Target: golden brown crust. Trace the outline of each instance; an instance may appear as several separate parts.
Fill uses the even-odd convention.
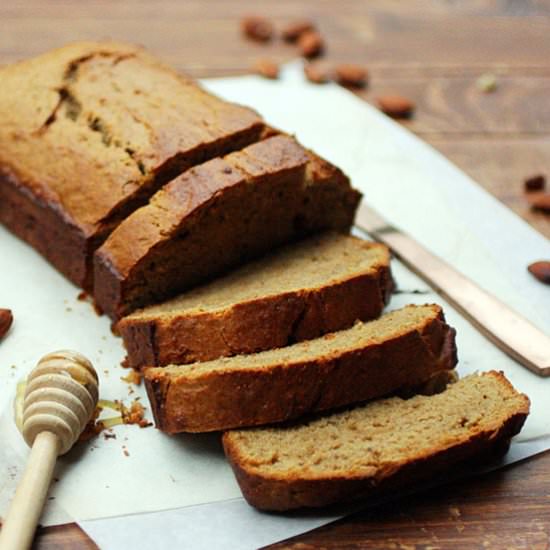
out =
[[[520,431],[529,412],[529,399],[524,395],[520,395],[522,403],[513,414],[509,415],[497,429],[475,430],[467,441],[444,449],[435,448],[425,455],[413,457],[408,461],[378,472],[373,476],[354,477],[346,475],[311,479],[290,476],[278,479],[260,475],[255,471],[246,467],[247,459],[241,455],[240,448],[229,431],[223,435],[224,450],[233,470],[245,498],[250,505],[263,510],[280,511],[308,507],[319,507],[373,497],[386,493],[406,489],[424,481],[431,481],[439,474],[449,470],[454,466],[468,462],[475,457],[479,462],[486,458],[491,459],[506,451],[511,438]],[[484,375],[494,376],[515,393],[514,388],[502,373],[492,371]]]
[[[279,134],[221,159],[215,159],[188,171],[157,193],[146,207],[140,209],[121,223],[96,253],[94,297],[99,307],[115,320],[139,307],[162,300],[210,278],[284,243],[327,228],[345,232],[351,225],[360,194],[352,189],[347,179],[340,171],[319,159],[315,160],[292,138]]]
[[[72,281],[87,289],[91,288],[91,257],[95,249],[115,226],[162,185],[190,166],[243,147],[259,139],[263,131],[263,124],[259,116],[251,110],[225,102],[207,93],[191,80],[164,66],[141,49],[132,45],[112,43],[77,43],[1,69],[0,112],[0,221],[16,234],[31,244]]]
[[[183,312],[179,315],[144,317],[135,316],[122,319],[117,326],[126,347],[128,365],[135,368],[173,364],[183,364],[214,359],[219,357],[253,353],[264,350],[282,347],[300,341],[315,338],[327,333],[350,327],[357,320],[365,321],[378,317],[387,303],[393,286],[388,252],[380,258],[379,263],[368,266],[363,274],[355,273],[346,279],[330,283],[320,288],[304,289],[249,300],[218,311],[193,313]],[[370,247],[382,245],[369,244]]]
[[[439,314],[431,317],[422,328],[417,328],[380,342],[367,344],[351,351],[343,352],[336,350],[314,360],[290,362],[263,367],[238,370],[205,372],[199,376],[171,375],[163,368],[146,369],[144,377],[157,427],[169,433],[214,431],[244,426],[252,426],[287,420],[310,412],[325,410],[386,395],[396,390],[419,385],[439,370],[452,369],[456,363],[455,331],[445,323],[440,307],[434,306]]]

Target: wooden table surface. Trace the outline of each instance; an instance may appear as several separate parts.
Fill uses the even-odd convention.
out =
[[[254,13],[272,18],[277,26],[297,18],[310,18],[318,24],[327,43],[326,61],[362,63],[369,69],[372,84],[361,94],[368,102],[383,93],[395,92],[413,99],[417,105],[416,116],[405,125],[441,152],[544,235],[550,238],[550,215],[531,211],[524,197],[522,182],[526,176],[542,172],[550,176],[550,0],[371,0],[263,1],[239,0],[87,1],[6,0],[0,4],[0,64],[8,63],[80,39],[115,39],[141,43],[172,65],[197,77],[246,73],[258,58],[286,61],[296,56],[295,48],[277,41],[266,46],[245,41],[239,34],[239,18]],[[362,513],[271,548],[474,549],[550,549],[550,452],[521,463],[479,478],[442,487],[373,511]],[[96,548],[76,524],[39,530],[36,548]],[[498,87],[494,93],[481,93],[475,81],[487,72],[496,76]]]

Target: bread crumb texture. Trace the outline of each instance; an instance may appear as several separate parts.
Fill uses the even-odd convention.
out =
[[[445,392],[434,396],[418,396],[405,400],[396,397],[375,401],[365,406],[316,419],[304,424],[287,427],[242,430],[226,433],[226,441],[237,454],[241,466],[250,473],[273,479],[307,478],[312,480],[344,476],[348,479],[370,477],[394,470],[411,460],[411,456],[422,457],[447,448],[465,443],[478,433],[498,429],[505,421],[519,410],[528,413],[529,401],[526,396],[517,392],[500,373],[492,372],[482,375],[471,375],[449,386]]]

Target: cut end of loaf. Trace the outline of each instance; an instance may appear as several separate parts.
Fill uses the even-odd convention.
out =
[[[349,327],[357,320],[365,321],[378,317],[386,304],[393,287],[389,251],[385,246],[346,235],[324,234],[283,248],[224,277],[167,301],[138,311],[123,319],[116,325],[124,340],[130,366],[135,368],[171,364],[184,364],[278,348]]]
[[[392,398],[372,402],[367,405],[293,426],[239,430],[224,434],[224,448],[233,467],[242,490],[249,503],[263,509],[282,510],[307,506],[314,507],[367,496],[386,486],[398,486],[428,478],[435,472],[450,469],[455,464],[476,456],[480,458],[519,432],[529,411],[529,399],[515,390],[502,373],[492,371],[478,375],[471,375],[448,387],[443,393],[432,396],[417,396],[407,400]]]

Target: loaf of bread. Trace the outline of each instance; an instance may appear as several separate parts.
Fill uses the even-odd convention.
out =
[[[123,338],[127,353],[126,365],[133,368],[208,361],[219,357],[253,353],[280,347],[349,327],[357,320],[365,321],[379,316],[389,299],[393,287],[389,250],[383,245],[341,234],[330,234],[310,238],[294,245],[289,245],[265,258],[249,264],[222,278],[197,288],[168,301],[135,312],[118,323],[117,330]]]
[[[157,427],[168,433],[214,431],[243,426],[252,426],[287,420],[314,411],[325,410],[389,394],[397,390],[417,386],[439,371],[454,368],[456,362],[455,331],[445,323],[441,308],[435,305],[417,306],[412,305],[384,315],[379,319],[365,323],[358,322],[351,328],[283,348],[188,365],[146,368],[144,379]]]
[[[96,253],[94,263],[94,298],[99,307],[116,321],[138,307],[161,301],[245,262],[282,244],[325,229],[348,231],[361,195],[352,188],[343,173],[300,146],[291,136],[278,135],[251,145],[242,150],[192,168],[172,181],[152,197],[149,204],[135,211],[116,228]]]
[[[288,426],[232,431],[223,434],[223,445],[245,498],[251,505],[264,510],[282,511],[296,508],[325,506],[333,503],[367,498],[419,484],[467,460],[482,459],[504,449],[509,439],[520,431],[529,411],[529,399],[517,392],[502,374],[493,371],[477,375],[471,375],[451,385],[442,393],[432,396],[416,396],[406,401],[396,397],[376,401],[354,409]]]
[[[0,221],[21,238],[27,241],[74,283],[91,291],[92,285],[92,257],[95,250],[117,224],[164,184],[191,166],[241,148],[260,139],[264,128],[261,118],[252,110],[226,102],[208,93],[191,80],[166,67],[137,47],[114,43],[76,43],[31,59],[0,69]]]

